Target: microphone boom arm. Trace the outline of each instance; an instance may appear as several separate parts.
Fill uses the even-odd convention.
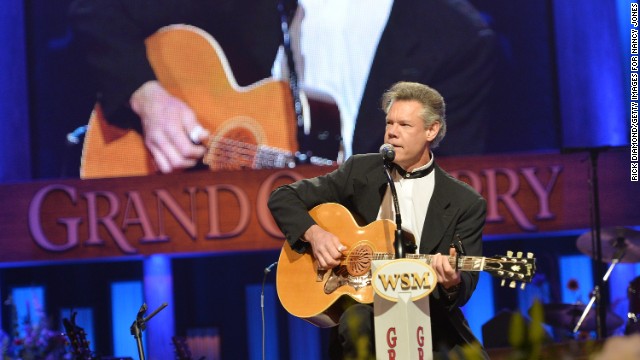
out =
[[[145,360],[145,357],[142,344],[142,333],[146,328],[146,323],[154,316],[168,305],[166,302],[162,304],[148,316],[144,316],[147,310],[147,306],[146,303],[143,303],[138,312],[136,318],[132,324],[130,328],[131,335],[133,335],[136,340],[139,358],[141,360]]]

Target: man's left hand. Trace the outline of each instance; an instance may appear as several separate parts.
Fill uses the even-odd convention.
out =
[[[431,262],[431,266],[433,267],[436,272],[438,278],[438,282],[446,289],[451,288],[461,283],[460,271],[456,271],[452,266],[449,261],[449,257],[451,256],[455,258],[456,254],[455,248],[450,248],[449,255],[443,255],[439,253],[434,255]]]

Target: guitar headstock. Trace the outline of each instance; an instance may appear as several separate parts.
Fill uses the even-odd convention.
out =
[[[524,289],[526,283],[531,282],[536,270],[535,261],[536,261],[532,253],[528,253],[524,256],[523,252],[517,252],[515,258],[513,251],[508,251],[506,256],[502,255],[497,255],[491,258],[487,258],[483,269],[494,276],[502,279],[501,286],[504,286],[509,279],[509,288],[515,288],[518,281],[521,282],[521,289]]]
[[[64,318],[63,323],[69,343],[72,349],[73,360],[89,360],[94,359],[93,355],[89,347],[89,343],[86,337],[84,329],[76,325],[75,318],[77,314],[74,310],[69,319]]]

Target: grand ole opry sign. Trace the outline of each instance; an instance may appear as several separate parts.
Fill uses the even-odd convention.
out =
[[[281,169],[213,172],[198,171],[167,175],[89,180],[51,180],[0,186],[0,243],[3,249],[0,259],[3,266],[12,266],[24,262],[50,262],[79,259],[135,257],[159,253],[170,254],[187,254],[268,250],[282,248],[282,236],[272,219],[266,204],[270,192],[279,185],[325,173],[334,168],[307,166],[301,166],[291,169]],[[518,237],[524,234],[540,234],[551,232],[585,230],[590,227],[591,188],[589,155],[585,153],[567,154],[538,154],[437,158],[439,165],[456,177],[472,185],[487,199],[487,223],[484,234],[488,237],[499,235]],[[597,162],[601,220],[602,226],[640,226],[640,183],[630,181],[628,152],[611,150],[600,154]]]

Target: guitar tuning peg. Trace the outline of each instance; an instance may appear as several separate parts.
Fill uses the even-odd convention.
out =
[[[508,252],[507,250],[507,255],[508,257],[512,257],[513,255],[513,251],[509,250]]]
[[[517,251],[517,256],[518,258],[522,258],[523,254],[522,250],[521,252],[520,250],[518,253]]]
[[[515,281],[511,281],[509,285],[510,288],[514,288],[516,287],[516,283]]]
[[[505,279],[502,279],[500,286],[503,287],[505,284]]]
[[[526,285],[526,283],[522,282],[524,283],[521,283],[520,289],[523,290],[525,289]]]
[[[532,259],[534,256],[534,254],[530,252],[529,253],[528,251],[527,256],[528,259]]]

